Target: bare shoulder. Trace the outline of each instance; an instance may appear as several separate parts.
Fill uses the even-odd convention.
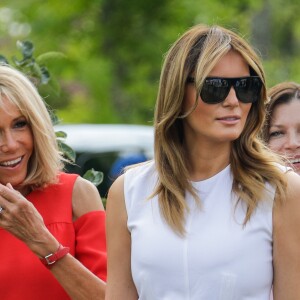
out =
[[[298,299],[300,292],[300,287],[298,283],[298,280],[300,276],[300,264],[296,263],[299,259],[300,247],[300,180],[300,176],[293,172],[287,172],[286,175],[287,180],[286,197],[283,201],[276,201],[276,205],[274,206],[273,223],[273,254],[274,276],[274,299]]]
[[[293,220],[289,218],[296,217],[295,221],[300,222],[300,176],[296,173],[291,171],[286,173],[287,186],[286,189],[285,197],[282,201],[278,201],[275,206],[275,212],[278,217],[274,220],[276,221],[275,225],[280,224],[283,222],[288,222]],[[285,218],[289,216],[286,220]]]
[[[95,185],[89,181],[79,176],[76,180],[74,185],[72,198],[73,214],[75,219],[79,218],[82,215],[91,211],[100,210],[104,210],[103,204],[99,193]]]
[[[109,190],[108,193],[106,208],[108,213],[112,210],[121,210],[118,212],[123,212],[124,214],[125,206],[124,187],[124,175],[121,175],[114,181]]]
[[[127,221],[128,217],[125,203],[124,188],[124,175],[120,175],[114,182],[110,188],[108,194],[106,205],[106,215],[107,235],[108,241],[115,237],[119,235],[123,238],[128,236]],[[121,240],[121,238],[118,239]]]
[[[286,173],[287,186],[286,191],[286,197],[283,202],[283,206],[284,208],[289,210],[293,210],[297,208],[300,208],[300,177],[297,173],[290,171]],[[295,211],[295,213],[299,213],[297,212]],[[300,209],[299,212],[300,214]]]
[[[288,186],[287,185],[288,196],[294,196],[295,191],[296,193],[300,191],[300,175],[296,174],[298,173],[293,172],[289,171],[291,172],[287,172],[286,174]],[[299,197],[299,193],[297,196]]]

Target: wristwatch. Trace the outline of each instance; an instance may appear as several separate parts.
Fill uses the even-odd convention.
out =
[[[55,253],[51,253],[46,256],[45,257],[40,259],[41,261],[46,267],[51,268],[55,263],[56,262],[63,257],[69,253],[70,249],[69,247],[65,247],[60,244],[56,252]]]

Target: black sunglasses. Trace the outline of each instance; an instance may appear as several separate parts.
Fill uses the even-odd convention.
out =
[[[205,103],[209,104],[213,104],[220,103],[224,101],[228,95],[232,85],[233,86],[238,100],[244,103],[252,103],[257,102],[261,94],[262,82],[259,76],[249,76],[247,77],[232,78],[214,77],[207,77],[204,81],[202,89],[200,93],[201,98]],[[192,77],[188,77],[187,80],[188,83],[194,83],[195,79]]]

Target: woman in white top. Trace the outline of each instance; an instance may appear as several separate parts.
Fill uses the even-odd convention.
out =
[[[161,75],[155,114],[155,161],[143,163],[128,170],[114,182],[109,192],[107,206],[108,278],[106,299],[177,300],[182,299],[217,300],[269,300],[272,284],[274,287],[274,299],[298,299],[300,294],[300,265],[299,261],[300,245],[300,179],[297,174],[281,166],[279,159],[268,151],[257,137],[264,121],[266,96],[265,77],[260,60],[248,43],[234,32],[218,26],[197,25],[186,32],[177,40],[166,55]]]

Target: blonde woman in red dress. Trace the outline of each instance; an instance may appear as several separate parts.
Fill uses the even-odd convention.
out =
[[[58,149],[55,135],[47,109],[33,84],[20,72],[8,66],[0,65],[0,72],[0,259],[0,298],[9,300],[18,299],[30,300],[96,299],[104,299],[106,272],[105,215],[101,199],[95,186],[88,181],[74,174],[67,174],[63,172],[62,158]]]

